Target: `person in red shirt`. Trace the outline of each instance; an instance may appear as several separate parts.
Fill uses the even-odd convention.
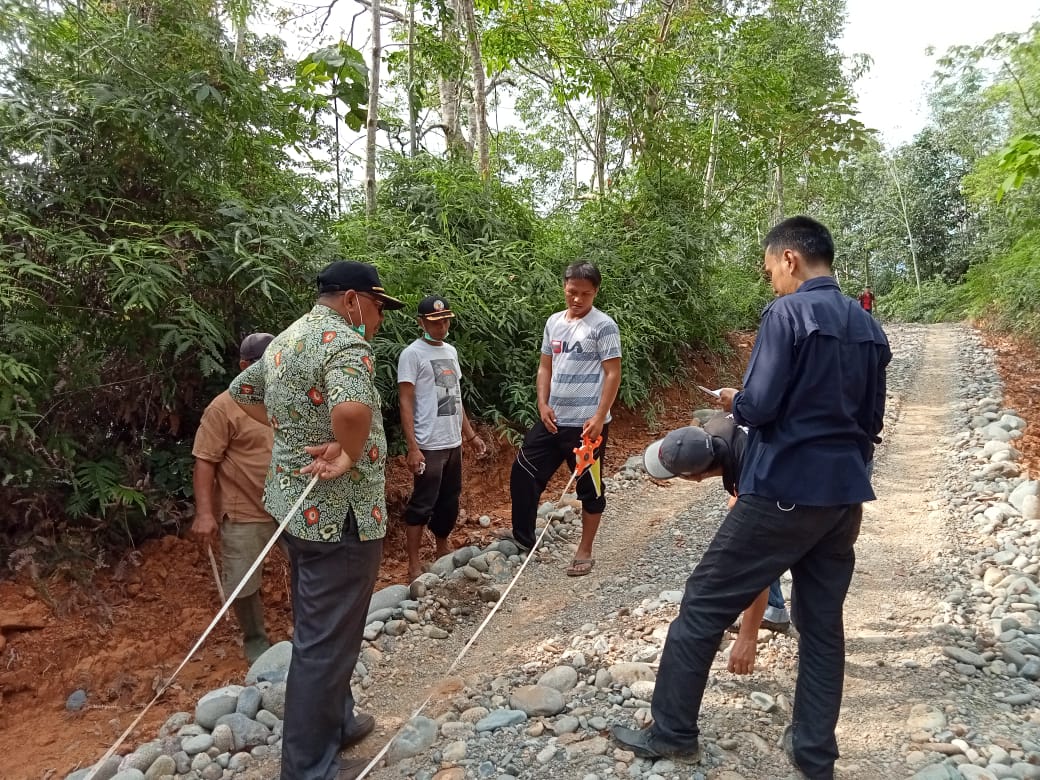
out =
[[[869,313],[873,314],[873,305],[875,297],[870,287],[868,285],[858,297],[858,300],[862,308]]]

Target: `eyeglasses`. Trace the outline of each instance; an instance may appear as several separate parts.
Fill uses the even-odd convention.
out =
[[[378,313],[382,315],[384,312],[385,306],[385,302],[366,292],[358,292],[357,295],[365,297],[372,301],[376,308]]]

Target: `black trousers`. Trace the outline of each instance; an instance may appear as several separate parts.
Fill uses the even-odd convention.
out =
[[[461,446],[444,450],[421,450],[425,459],[425,469],[422,474],[414,476],[413,492],[405,512],[404,518],[407,525],[427,525],[435,536],[442,539],[447,538],[455,526],[459,510],[459,499],[462,487],[462,450]]]
[[[354,704],[350,682],[359,655],[366,618],[382,554],[382,540],[360,541],[354,513],[349,511],[341,542],[316,542],[285,535],[290,557],[294,627],[292,657],[287,678],[283,730],[281,780],[334,780],[338,769],[338,755],[343,737],[354,716]]]
[[[536,536],[535,532],[538,503],[546,486],[561,464],[567,463],[572,473],[577,463],[573,450],[581,445],[581,427],[559,427],[556,434],[551,434],[539,420],[527,434],[512,466],[510,484],[512,511],[512,530],[515,538],[528,547],[533,546]],[[584,511],[593,514],[600,514],[605,510],[606,502],[601,479],[597,488],[592,469],[587,469],[577,481],[576,490]],[[607,446],[609,423],[602,428],[602,441],[593,453],[602,468],[603,455]]]
[[[854,548],[862,517],[862,504],[833,507],[780,507],[777,502],[751,495],[740,496],[688,580],[678,616],[670,626],[652,701],[653,729],[667,744],[690,745],[699,735],[697,720],[710,667],[726,627],[768,586],[789,568],[793,578],[792,602],[799,634],[799,664],[792,722],[795,758],[810,780],[830,780],[838,751],[834,732],[842,699],[845,657],[843,605],[852,577],[855,559]]]

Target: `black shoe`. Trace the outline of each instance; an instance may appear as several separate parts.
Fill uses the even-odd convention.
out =
[[[362,772],[367,766],[371,759],[367,758],[341,758],[339,761],[339,768],[336,776],[336,780],[354,780],[360,776]]]
[[[795,769],[797,777],[803,779],[807,777],[801,769],[795,757],[793,745],[793,726],[786,727],[781,739],[781,745],[789,761]]]
[[[374,730],[375,726],[375,718],[371,715],[363,713],[356,713],[349,728],[345,730],[341,743],[341,749],[345,749],[360,742]]]
[[[791,624],[789,621],[776,622],[764,619],[760,623],[760,629],[765,629],[777,633],[787,634]]]
[[[668,758],[675,757],[693,759],[697,758],[699,754],[699,746],[696,739],[690,744],[679,746],[667,744],[655,733],[652,726],[640,730],[617,726],[611,728],[612,736],[620,745],[634,753],[637,757],[651,759]]]

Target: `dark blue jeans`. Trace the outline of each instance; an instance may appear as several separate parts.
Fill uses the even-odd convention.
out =
[[[785,608],[785,601],[782,593],[780,581],[776,580],[769,586],[768,602],[768,606],[780,609]]]
[[[377,576],[382,553],[382,539],[361,542],[353,512],[349,512],[341,540],[337,542],[317,542],[284,535],[290,557],[294,631],[292,656],[286,683],[281,774],[282,780],[334,780],[339,767],[337,755],[344,735],[352,724],[355,706],[349,683],[359,655],[369,604]]]
[[[728,514],[698,565],[688,579],[679,614],[671,625],[662,655],[652,706],[655,735],[674,746],[692,746],[699,734],[697,721],[709,670],[725,630],[759,593],[789,568],[793,578],[792,600],[798,608],[799,666],[793,713],[794,750],[799,766],[811,780],[830,780],[838,753],[834,731],[842,698],[845,658],[843,606],[854,568],[854,549],[862,516],[862,504],[833,507],[780,507],[776,501],[743,494]]]

